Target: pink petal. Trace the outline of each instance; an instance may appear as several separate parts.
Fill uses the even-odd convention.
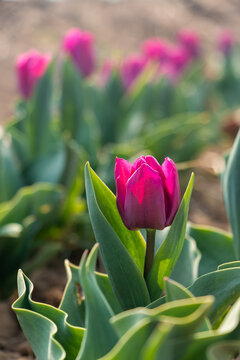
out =
[[[164,193],[162,180],[158,173],[147,164],[143,163],[133,174],[126,184],[126,194],[124,210],[124,222],[127,227],[132,230],[139,228],[164,229],[166,218]]]
[[[145,156],[140,156],[140,157],[136,159],[132,166],[132,175],[143,163],[147,163],[146,162]]]
[[[156,159],[152,156],[146,156],[145,159],[148,165],[158,172],[162,179],[166,178],[165,177],[165,176],[160,165]]]
[[[170,225],[172,222],[180,204],[181,200],[181,194],[179,182],[178,173],[175,163],[170,158],[166,158],[163,164],[162,165],[162,169],[165,176],[165,195],[167,195],[168,206],[168,210],[166,218],[166,226]]]
[[[118,209],[121,215],[122,216],[123,216],[123,212],[125,199],[126,189],[126,184],[131,175],[131,165],[128,161],[124,159],[116,158],[115,167],[115,171],[116,191],[116,198]]]

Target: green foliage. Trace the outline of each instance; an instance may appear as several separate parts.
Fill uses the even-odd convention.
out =
[[[239,174],[240,152],[240,131],[239,131],[227,161],[226,167],[222,175],[222,182],[224,199],[229,221],[231,225],[234,239],[234,245],[236,253],[237,259],[240,259],[240,200],[240,183]]]
[[[79,267],[67,263],[67,272],[68,280],[61,304],[58,308],[34,302],[31,297],[33,286],[29,279],[20,271],[18,277],[19,298],[12,306],[25,333],[35,353],[39,360],[62,359],[78,360],[83,359],[119,360],[128,358],[139,360],[156,360],[162,357],[166,359],[192,360],[199,358],[206,360],[214,360],[221,350],[226,356],[239,353],[239,348],[238,344],[240,304],[239,300],[230,299],[232,291],[230,287],[224,292],[216,289],[226,287],[226,274],[230,282],[238,281],[240,268],[233,268],[218,271],[218,278],[212,279],[212,273],[202,277],[190,288],[191,292],[183,286],[171,280],[165,279],[166,303],[159,305],[155,303],[154,308],[139,307],[116,314],[109,301],[109,288],[101,287],[95,269],[98,244],[92,250],[88,257],[84,254]],[[212,329],[214,319],[212,315],[217,312],[221,319],[216,329]],[[203,280],[206,276],[208,286],[203,285]],[[225,312],[226,305],[229,309],[224,317],[220,316]],[[196,292],[199,296],[195,297]]]

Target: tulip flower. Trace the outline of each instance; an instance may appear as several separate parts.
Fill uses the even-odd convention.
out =
[[[116,196],[117,206],[122,219],[127,228],[131,230],[135,230],[139,228],[147,228],[147,238],[145,259],[144,276],[146,278],[152,266],[154,257],[155,237],[156,228],[160,230],[171,224],[175,216],[181,201],[181,197],[179,181],[177,169],[175,163],[170,158],[166,158],[161,166],[153,156],[141,156],[132,165],[124,159],[116,158],[115,171],[116,186],[117,192]]]
[[[162,229],[171,224],[174,218],[179,206],[181,198],[178,174],[175,163],[170,158],[166,158],[161,166],[153,156],[141,156],[132,165],[127,161],[123,159],[117,158],[115,168],[115,174],[117,194],[117,207],[124,223],[128,229],[135,230],[139,228],[158,229]]]
[[[24,98],[28,99],[30,98],[35,87],[40,77],[42,77],[46,70],[48,65],[51,60],[51,56],[48,54],[42,54],[35,50],[30,50],[29,52],[25,53],[19,55],[16,62],[16,67],[18,86],[20,92]]]
[[[197,58],[200,54],[200,40],[198,34],[192,30],[189,30],[185,29],[178,32],[177,37],[177,39],[180,45],[187,51],[189,56],[193,59]]]
[[[219,38],[218,43],[219,50],[223,53],[224,56],[228,56],[230,53],[235,42],[234,35],[229,30],[225,30],[220,34]]]
[[[84,32],[79,29],[75,28],[68,31],[65,36],[63,40],[63,50],[70,55],[74,63],[81,74],[84,77],[91,75],[94,70],[95,66],[94,38],[93,34],[89,32]]]
[[[162,66],[160,70],[161,70],[162,74],[167,77],[170,81],[170,82],[175,83],[179,78],[188,65],[190,60],[190,57],[188,53],[184,48],[179,46],[174,46],[176,47],[172,47],[169,51],[169,58],[167,63]]]
[[[143,56],[139,55],[132,55],[125,59],[122,65],[121,71],[122,79],[124,85],[126,89],[129,89],[137,78],[142,72],[144,69],[146,65],[146,60]]]
[[[160,63],[165,63],[168,59],[168,54],[170,46],[171,45],[164,40],[159,38],[153,38],[145,41],[142,46],[142,50],[144,55],[148,61],[152,61]]]

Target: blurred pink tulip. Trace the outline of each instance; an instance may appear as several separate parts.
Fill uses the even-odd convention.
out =
[[[87,76],[91,75],[95,68],[95,64],[96,58],[95,60],[94,41],[94,37],[92,33],[88,32],[84,32],[79,29],[75,28],[69,30],[64,37],[63,42],[63,47],[64,51],[70,55],[73,61],[83,77],[87,77]]]
[[[176,47],[172,47],[169,51],[169,58],[168,62],[161,67],[160,70],[163,76],[164,76],[170,80],[170,82],[175,83],[178,81],[181,75],[184,71],[188,65],[190,60],[190,57],[188,53],[184,48],[179,46],[174,46]]]
[[[181,201],[181,196],[177,169],[175,163],[170,158],[166,158],[161,167],[154,157],[150,156],[141,156],[132,165],[124,159],[116,158],[115,171],[116,188],[117,190],[116,199],[119,212],[126,227],[131,230],[135,230],[139,228],[156,229],[162,229],[171,224],[175,216]]]
[[[27,99],[31,96],[35,86],[38,81],[40,77],[42,77],[46,70],[48,65],[51,60],[51,56],[48,54],[42,54],[35,50],[30,50],[30,51],[19,55],[16,61],[16,67],[18,86],[19,90],[23,97]]]
[[[100,74],[100,85],[105,86],[109,80],[113,71],[117,68],[116,64],[112,61],[110,60],[106,60],[101,69]]]
[[[142,50],[144,55],[148,61],[153,61],[157,62],[162,63],[166,62],[168,59],[168,53],[170,46],[170,44],[164,40],[159,38],[152,38],[145,41],[142,46]]]
[[[129,89],[134,82],[144,69],[146,65],[146,60],[143,56],[139,55],[135,54],[137,55],[131,55],[123,61],[122,67],[121,70],[122,80],[124,85],[126,89]]]
[[[229,55],[235,42],[235,39],[233,33],[229,30],[223,30],[219,37],[218,43],[218,47],[219,49],[225,56]]]
[[[198,34],[192,30],[191,30],[184,29],[177,33],[177,39],[180,45],[187,51],[189,55],[192,59],[197,58],[200,54],[201,50],[200,49],[200,39]]]

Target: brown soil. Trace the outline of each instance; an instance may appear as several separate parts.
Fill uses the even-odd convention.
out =
[[[60,46],[61,37],[71,27],[78,27],[95,32],[100,61],[113,54],[125,53],[137,50],[141,42],[148,37],[160,35],[172,39],[177,30],[183,27],[193,28],[199,32],[207,47],[212,45],[223,27],[231,28],[236,35],[240,34],[239,23],[240,5],[238,0],[203,0],[199,1],[189,0],[182,1],[154,0],[123,1],[114,4],[102,1],[90,1],[82,0],[78,2],[49,3],[39,0],[29,2],[0,2],[0,123],[4,123],[13,113],[14,100],[17,96],[14,73],[14,62],[18,53],[26,51],[30,48],[35,48],[47,52],[57,52]],[[199,166],[195,169],[197,174],[194,193],[191,204],[190,219],[194,222],[218,226],[225,229],[229,229],[224,209],[219,181],[213,173],[211,166],[211,158],[214,165],[218,159],[215,150],[203,155],[200,162],[209,164],[207,170]],[[19,327],[14,315],[10,309],[10,305],[14,299],[14,295],[8,302],[0,302],[1,321],[0,326],[0,360],[28,360],[33,359],[33,354]],[[31,278],[35,285],[34,299],[55,305],[59,304],[66,279],[62,260],[55,262],[47,268],[36,272]]]

